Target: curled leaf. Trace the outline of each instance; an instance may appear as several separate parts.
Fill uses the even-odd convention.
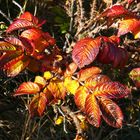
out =
[[[8,77],[13,77],[17,75],[23,70],[27,67],[30,61],[29,62],[28,57],[22,55],[18,57],[14,59],[13,59],[5,64],[3,68],[3,69],[6,73]]]
[[[12,50],[12,52],[16,51],[16,47],[9,43],[4,41],[0,41],[0,52],[11,52]]]
[[[119,22],[118,36],[120,36],[128,33],[129,32],[133,33],[135,36],[135,38],[139,38],[138,34],[140,31],[139,26],[140,28],[140,20],[139,20],[135,18],[129,18],[125,19]]]
[[[44,78],[40,76],[36,76],[34,82],[34,83],[38,84],[41,88],[44,88],[45,87],[47,83],[45,79]]]
[[[7,28],[6,33],[11,33],[13,31],[26,28],[31,28],[36,26],[31,22],[27,20],[23,19],[18,19],[16,20]]]

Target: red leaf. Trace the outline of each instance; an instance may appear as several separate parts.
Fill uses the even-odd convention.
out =
[[[46,94],[45,94],[41,92],[41,93],[34,96],[30,104],[29,109],[29,110],[31,117],[37,116],[41,117],[43,114],[45,110],[47,103],[47,99]]]
[[[13,59],[5,64],[3,68],[3,69],[6,73],[8,77],[13,77],[17,75],[24,69],[28,66],[29,62],[30,62],[26,56],[20,55],[22,56],[16,57],[18,58]]]
[[[78,88],[76,92],[74,97],[75,103],[80,110],[84,112],[85,110],[85,103],[87,95],[89,94],[88,89],[82,86]]]
[[[4,40],[14,45],[19,47],[19,51],[20,50],[24,51],[24,46],[20,40],[18,38],[14,37],[6,37]],[[18,49],[18,48],[17,47],[17,49]]]
[[[37,20],[39,19],[34,16],[29,12],[25,12],[21,15],[20,15],[19,19],[24,19],[29,21],[37,25],[39,21]]]
[[[97,74],[101,73],[103,71],[98,67],[89,67],[91,68],[82,69],[78,72],[77,76],[79,81],[84,81],[90,77]]]
[[[23,83],[22,83],[16,91],[13,96],[23,95],[28,94],[37,94],[40,90],[40,88],[38,84],[31,82],[25,82]]]
[[[82,68],[83,67],[86,65],[87,65],[94,61],[96,57],[99,52],[100,43],[100,39],[99,38],[95,39],[89,38],[84,38],[86,39],[81,39],[81,40],[77,42],[73,49],[72,54],[72,58],[74,62],[78,65],[78,67]]]
[[[27,20],[23,19],[18,19],[16,20],[10,25],[6,31],[6,33],[11,33],[12,31],[21,29],[26,28],[31,28],[36,26],[31,22]]]
[[[118,82],[105,82],[107,83],[103,83],[97,84],[93,90],[94,90],[94,93],[93,94],[97,97],[113,98],[122,98],[128,95],[129,93],[130,95],[130,90],[124,85],[123,85]]]
[[[35,48],[34,43],[26,38],[22,37],[20,37],[20,39],[22,42],[24,46],[25,52],[26,50],[27,55],[32,56],[34,54],[35,50]]]
[[[50,44],[50,42],[49,42],[52,38],[49,37],[49,38],[46,37],[45,39],[44,34],[41,30],[34,28],[31,29],[29,29],[22,32],[21,37],[27,38],[29,40],[35,45],[35,48],[37,52],[41,52],[45,50],[44,49],[48,47]]]
[[[121,110],[118,105],[111,100],[106,98],[101,98],[103,97],[99,98],[98,99],[98,104],[99,102],[100,110],[101,110],[103,119],[107,122],[106,123],[113,127],[120,128],[122,127],[123,115]]]
[[[85,82],[85,86],[88,88],[92,89],[93,88],[98,84],[104,83],[107,82],[111,82],[110,78],[108,76],[99,74],[95,74],[97,75],[94,75],[86,80]]]
[[[117,49],[113,63],[113,67],[116,68],[116,67],[119,68],[124,67],[126,65],[128,58],[128,54],[126,50],[122,48],[117,48]]]
[[[111,17],[115,18],[126,14],[129,14],[129,11],[125,9],[122,5],[114,5],[104,11],[100,16],[100,18],[103,17]]]
[[[96,127],[99,127],[100,125],[100,119],[101,121],[100,115],[100,111],[99,107],[97,103],[97,101],[94,95],[93,94],[89,94],[86,99],[85,106],[85,110],[88,122]]]

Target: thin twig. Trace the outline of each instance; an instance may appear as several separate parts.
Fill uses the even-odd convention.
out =
[[[21,13],[25,12],[23,10],[23,9],[20,4],[19,4],[14,0],[11,2],[16,5],[20,10]]]
[[[81,127],[80,126],[80,122],[74,113],[75,112],[72,112],[68,106],[61,106],[61,109],[72,118],[77,130],[77,134],[83,134],[83,131]]]
[[[0,14],[8,21],[10,22],[8,23],[12,23],[12,21],[5,13],[0,10]]]

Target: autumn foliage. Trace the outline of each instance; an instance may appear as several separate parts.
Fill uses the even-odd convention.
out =
[[[77,40],[74,44],[70,53],[69,54],[62,52],[61,47],[57,47],[56,41],[49,33],[42,30],[42,26],[47,21],[43,21],[34,16],[29,12],[24,12],[10,24],[6,31],[2,41],[0,41],[0,67],[8,77],[14,77],[18,75],[26,69],[34,73],[39,72],[33,80],[24,82],[14,91],[13,96],[24,96],[28,95],[32,97],[28,107],[31,118],[43,116],[44,112],[51,106],[56,105],[60,105],[71,95],[77,108],[85,119],[85,122],[87,122],[95,127],[100,127],[102,119],[109,125],[116,128],[121,128],[123,125],[123,120],[124,118],[123,113],[117,101],[122,98],[126,98],[131,95],[131,90],[130,86],[120,83],[122,82],[115,81],[104,72],[104,66],[108,66],[111,69],[120,69],[127,68],[129,62],[130,56],[128,49],[122,41],[122,37],[130,32],[136,40],[140,38],[140,20],[137,14],[125,8],[123,5],[116,4],[109,7],[99,14],[96,18],[97,22],[102,22],[102,20],[106,20],[106,24],[107,28],[111,27],[114,22],[118,22],[118,28],[115,34],[110,36],[98,35],[93,37],[91,36],[86,36]],[[140,67],[129,70],[129,76],[137,88],[140,88]],[[132,1],[128,1],[128,5],[134,2]],[[69,55],[72,58],[69,60]]]

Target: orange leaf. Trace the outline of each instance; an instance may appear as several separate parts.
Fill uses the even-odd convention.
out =
[[[127,18],[129,19],[125,19],[119,22],[119,26],[118,35],[119,36],[123,35],[129,32],[136,34],[136,33],[140,31],[139,26],[140,28],[140,20],[139,20],[135,18]]]
[[[89,94],[86,99],[85,106],[85,110],[88,122],[96,127],[99,127],[100,126],[100,122],[101,118],[100,115],[100,111],[99,107],[97,103],[97,101],[94,95],[93,94]]]
[[[121,110],[118,105],[111,100],[106,98],[101,98],[103,97],[99,98],[98,99],[98,104],[99,102],[100,110],[101,110],[103,119],[107,122],[106,123],[113,127],[120,128],[122,127],[123,115]]]
[[[85,81],[85,86],[88,88],[93,89],[96,85],[101,83],[110,82],[111,81],[109,77],[105,75],[99,74],[95,74],[97,75],[94,75],[89,78]]]
[[[101,73],[103,71],[98,67],[93,67],[95,66],[89,68],[83,69],[82,69],[78,72],[77,76],[79,81],[84,81],[90,77],[97,74]]]
[[[100,39],[99,38],[95,39],[89,38],[84,38],[77,42],[73,49],[72,53],[72,57],[73,61],[78,65],[79,68],[85,67],[84,66],[89,64],[94,61],[96,57],[99,52],[100,43]]]
[[[75,103],[80,110],[84,112],[85,110],[85,103],[87,95],[89,94],[88,89],[82,86],[78,88],[76,92],[74,97]]]
[[[29,109],[29,110],[31,117],[37,116],[41,117],[43,114],[45,110],[47,103],[47,99],[46,94],[45,94],[41,92],[41,93],[34,96],[30,104]]]
[[[107,82],[103,83],[97,84],[93,90],[94,92],[93,91],[94,96],[98,97],[113,98],[122,98],[128,95],[129,93],[130,95],[130,90],[124,85],[123,85],[118,82]]]
[[[65,89],[63,81],[59,80],[61,79],[58,79],[50,81],[49,85],[47,87],[50,92],[51,92],[54,97],[54,98],[59,99],[64,99],[66,94],[66,87]]]
[[[0,41],[0,52],[15,52],[16,51],[16,47],[9,43],[4,41]]]
[[[77,69],[77,67],[76,63],[73,62],[69,64],[66,69],[65,74],[64,72],[65,77],[70,76],[72,76]]]
[[[37,94],[40,90],[40,88],[38,84],[31,82],[25,82],[21,84],[14,94],[14,96],[22,95],[27,94]]]

